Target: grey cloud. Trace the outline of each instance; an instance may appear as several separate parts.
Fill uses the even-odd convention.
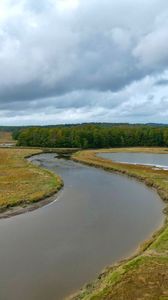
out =
[[[160,79],[162,80],[159,80],[155,83],[158,85],[167,85],[168,87],[168,79]]]
[[[163,68],[167,67],[168,63],[168,46],[166,42],[168,39],[168,26],[166,29],[165,27],[161,29],[153,32],[149,34],[142,38],[137,46],[134,50],[133,52],[135,57],[136,57],[140,60],[141,66],[150,67],[150,68],[155,70],[157,66],[159,68]]]
[[[77,112],[81,119],[96,121],[101,120],[108,121],[112,118],[125,121],[132,120],[140,117],[145,120],[149,104],[159,111],[159,105],[167,105],[160,100],[167,95],[166,85],[167,78],[164,72],[168,69],[168,51],[166,42],[168,38],[168,24],[167,20],[168,12],[168,3],[163,0],[152,0],[147,2],[143,0],[120,0],[116,1],[104,0],[79,0],[79,7],[71,11],[59,11],[58,6],[59,0],[34,1],[24,0],[17,0],[14,5],[10,0],[9,15],[2,23],[0,19],[0,109],[4,112],[4,116],[9,116],[25,115],[25,122],[30,122],[32,113],[45,110],[46,116],[45,120],[53,120],[51,116],[53,112],[57,115],[59,108],[62,112],[61,116],[64,121],[67,111],[73,111],[72,115],[75,122],[79,118],[74,116]],[[156,113],[148,112],[151,117]],[[122,120],[123,116],[128,119]]]

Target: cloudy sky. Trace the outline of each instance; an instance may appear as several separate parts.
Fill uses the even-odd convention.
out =
[[[26,0],[0,0],[0,125],[47,124],[88,122],[157,122],[168,123],[168,0],[162,0]]]

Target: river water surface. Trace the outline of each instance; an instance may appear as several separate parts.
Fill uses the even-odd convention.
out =
[[[117,152],[115,153],[99,153],[98,156],[108,159],[110,159],[114,161],[127,163],[134,164],[140,164],[145,165],[154,166],[166,169],[168,169],[168,154],[164,154],[146,153],[123,153]]]
[[[59,174],[63,178],[65,186],[58,196],[56,202],[35,211],[0,221],[0,300],[61,300],[78,289],[86,283],[94,279],[104,267],[117,261],[131,254],[141,242],[150,237],[151,233],[157,229],[162,223],[164,218],[162,211],[164,204],[156,193],[141,183],[123,176],[106,172],[102,170],[85,166],[69,160],[55,158],[55,154],[41,154],[30,159],[40,165]]]

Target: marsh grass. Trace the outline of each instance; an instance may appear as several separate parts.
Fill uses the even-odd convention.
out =
[[[41,153],[41,150],[25,149],[5,149],[1,148],[0,151],[0,211],[2,212],[10,207],[22,205],[21,206],[36,202],[43,199],[48,196],[52,195],[60,189],[63,183],[59,176],[57,176],[50,172],[33,165],[24,158],[37,153]]]
[[[15,144],[15,142],[12,137],[12,133],[10,132],[0,131],[0,144],[4,144],[6,143],[9,144],[7,143]]]
[[[168,300],[168,224],[167,217],[166,215],[165,226],[152,236],[151,240],[147,241],[140,247],[139,252],[135,254],[132,258],[120,262],[114,266],[108,268],[100,275],[96,281],[88,285],[77,294],[69,298],[71,299],[78,300],[162,300]],[[100,152],[133,152],[156,153],[161,153],[163,154],[168,152],[168,148],[120,148],[118,149],[89,150],[76,152],[73,156],[73,160],[92,166],[105,169],[109,171],[122,173],[142,181],[147,185],[155,188],[167,205],[168,201],[168,171],[162,170],[155,170],[148,166],[125,164],[114,162],[113,161],[96,156]],[[168,204],[165,209],[165,214],[168,215]]]

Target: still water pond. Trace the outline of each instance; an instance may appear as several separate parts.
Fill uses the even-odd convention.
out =
[[[117,152],[115,153],[99,153],[98,156],[115,161],[119,162],[135,164],[140,164],[144,165],[155,166],[161,168],[168,169],[168,154],[161,154],[143,153],[121,153]]]
[[[162,224],[164,217],[162,211],[164,204],[154,191],[135,181],[126,177],[110,173],[78,164],[69,160],[55,158],[55,154],[42,154],[31,158],[34,162],[57,173],[63,178],[65,185],[63,190],[59,194],[56,202],[35,211],[0,221],[0,300],[60,300],[77,290],[87,282],[94,279],[104,267],[130,254],[137,248],[138,244],[147,238]]]

